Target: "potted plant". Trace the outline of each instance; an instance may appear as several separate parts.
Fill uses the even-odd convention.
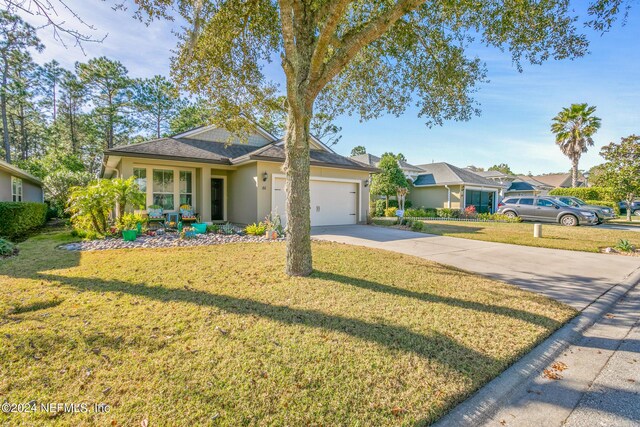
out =
[[[266,227],[265,237],[270,240],[274,240],[284,235],[284,230],[281,224],[281,220],[278,214],[272,213],[266,217],[264,223]]]
[[[193,223],[192,226],[196,233],[199,234],[205,234],[207,231],[207,224],[205,223]]]
[[[144,220],[140,215],[129,213],[125,213],[127,214],[122,215],[119,221],[119,228],[122,232],[123,239],[126,241],[135,241],[138,234],[142,232],[142,227],[141,225]]]

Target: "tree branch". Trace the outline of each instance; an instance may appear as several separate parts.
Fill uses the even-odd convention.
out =
[[[325,24],[321,30],[314,50],[312,55],[310,67],[310,75],[309,80],[313,81],[318,78],[322,68],[322,64],[328,52],[328,48],[332,40],[334,40],[336,30],[339,23],[351,1],[352,0],[342,0],[331,3],[326,12]]]
[[[365,25],[360,31],[349,33],[344,36],[337,48],[337,52],[323,68],[317,80],[311,82],[313,90],[311,92],[312,96],[317,95],[331,79],[332,79],[353,59],[362,48],[375,40],[383,34],[403,16],[423,4],[427,0],[400,0],[393,7]]]

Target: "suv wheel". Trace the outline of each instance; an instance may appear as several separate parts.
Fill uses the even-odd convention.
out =
[[[505,211],[505,215],[509,218],[517,218],[517,214],[515,212],[511,211],[507,211],[506,213]]]
[[[576,217],[572,215],[563,215],[565,216],[561,217],[560,222],[563,226],[576,226],[578,225],[578,221]]]

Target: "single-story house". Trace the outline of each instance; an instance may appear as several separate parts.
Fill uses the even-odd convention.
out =
[[[553,173],[551,174],[547,174],[531,176],[526,176],[527,179],[533,180],[549,187],[552,189],[555,188],[568,188],[572,187],[572,173]],[[585,182],[585,179],[583,175],[579,173],[577,182],[577,186],[580,187],[584,186]]]
[[[398,161],[398,164],[407,179],[415,180],[418,175],[424,171],[417,166],[412,165],[404,161]],[[379,157],[368,153],[360,155],[352,156],[351,159],[369,166],[374,168],[378,168],[381,158]]]
[[[544,196],[556,187],[546,182],[537,179],[541,176],[536,176],[538,177],[523,175],[517,175],[517,181],[523,183],[517,188],[515,188],[506,195],[511,196],[531,196],[535,195]],[[569,187],[571,180],[569,176]]]
[[[503,198],[510,196],[527,196],[546,195],[553,187],[526,176],[519,176],[508,174],[498,171],[470,171],[485,178],[501,184],[503,187],[500,193],[500,197]]]
[[[0,201],[27,202],[44,202],[44,194],[41,180],[25,171],[10,164],[4,161],[0,160]]]
[[[227,130],[213,126],[201,127],[173,136],[105,150],[101,176],[107,178],[135,176],[140,187],[146,194],[146,205],[161,205],[167,213],[176,212],[183,203],[193,206],[203,222],[229,222],[245,224],[261,221],[272,213],[278,213],[285,224],[285,176],[281,169],[285,156],[283,142],[256,124],[255,131],[242,141],[232,136]],[[337,154],[318,139],[311,137],[311,167],[310,188],[312,225],[336,225],[361,223],[367,220],[369,200],[369,174],[376,169]]]
[[[464,209],[473,204],[479,213],[496,212],[500,192],[503,188],[502,184],[480,176],[473,172],[446,163],[437,163],[418,165],[423,171],[414,181],[407,199],[411,200],[413,207]]]

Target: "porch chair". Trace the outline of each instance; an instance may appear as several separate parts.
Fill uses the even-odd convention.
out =
[[[165,227],[165,221],[166,221],[162,207],[158,205],[150,205],[147,210],[148,216],[147,220],[149,225],[153,224],[157,224],[164,229]]]
[[[188,225],[192,223],[198,222],[199,220],[193,209],[191,205],[185,204],[180,206],[179,212],[180,214],[180,220],[184,225]]]

